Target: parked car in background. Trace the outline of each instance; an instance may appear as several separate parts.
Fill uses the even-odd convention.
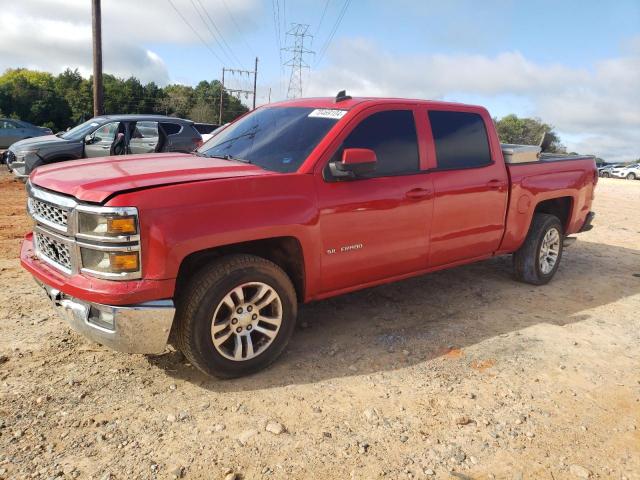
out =
[[[611,173],[613,169],[622,166],[619,164],[605,164],[599,167],[598,168],[598,173],[600,177],[607,178],[611,177]]]
[[[190,120],[157,115],[107,115],[93,118],[65,132],[20,141],[11,145],[6,155],[7,166],[18,178],[25,179],[37,166],[69,160],[116,155],[154,153],[161,152],[190,152],[202,145],[202,137]]]
[[[215,128],[215,129],[208,133],[204,133],[202,134],[203,144],[207,142],[216,135],[222,131],[225,127],[229,125],[229,123],[226,123],[222,125]]]
[[[622,166],[612,169],[611,173],[611,177],[616,178],[625,178],[629,180],[633,180],[640,179],[640,163],[630,165]]]
[[[7,148],[12,144],[20,140],[47,135],[51,135],[53,132],[48,128],[36,126],[24,121],[13,119],[0,118],[0,148]]]
[[[210,123],[194,123],[194,126],[198,132],[202,135],[210,134],[211,133],[219,127],[219,125]]]

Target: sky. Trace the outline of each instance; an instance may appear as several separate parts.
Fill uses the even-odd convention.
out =
[[[258,56],[258,104],[287,97],[290,68],[281,65],[292,57],[285,49],[293,39],[285,34],[294,22],[308,25],[305,48],[316,53],[304,55],[309,67],[303,77],[303,96],[332,96],[344,88],[352,96],[390,96],[454,101],[484,105],[496,117],[512,114],[537,117],[554,126],[570,151],[594,154],[611,161],[628,161],[640,157],[640,0],[592,1],[432,0],[103,0],[104,71],[122,77],[137,76],[142,82],[196,84],[201,80],[220,79],[222,67],[251,70]],[[87,76],[91,73],[91,15],[90,0],[0,0],[0,69],[26,67],[58,73],[69,67]],[[226,74],[225,84],[230,88],[250,89],[253,83],[247,74]]]

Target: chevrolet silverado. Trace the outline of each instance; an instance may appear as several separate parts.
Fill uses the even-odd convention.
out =
[[[270,364],[282,353],[294,330],[299,304],[501,255],[512,254],[515,279],[538,285],[548,283],[559,268],[566,236],[591,228],[591,207],[598,176],[593,156],[540,156],[533,147],[501,146],[490,114],[482,107],[432,101],[349,97],[342,92],[335,98],[298,99],[263,106],[234,121],[193,154],[157,154],[73,161],[39,167],[29,176],[27,206],[35,225],[22,244],[21,261],[73,327],[91,339],[116,350],[133,353],[160,353],[170,343],[180,349],[191,363],[207,374],[228,378],[252,373]]]

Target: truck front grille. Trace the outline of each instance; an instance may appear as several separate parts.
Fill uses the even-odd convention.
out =
[[[46,224],[48,223],[58,227],[64,231],[67,231],[68,219],[68,211],[64,209],[39,200],[35,198],[30,198],[30,207],[34,218]]]
[[[40,255],[42,259],[67,272],[70,272],[72,267],[71,258],[71,252],[69,246],[41,232],[34,232],[34,236],[36,253]]]

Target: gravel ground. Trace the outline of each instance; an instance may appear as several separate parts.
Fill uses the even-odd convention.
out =
[[[405,478],[511,479],[640,478],[640,182],[601,179],[596,193],[597,226],[566,250],[560,270],[550,285],[538,288],[512,281],[509,258],[500,258],[304,306],[290,348],[272,368],[251,377],[225,382],[204,377],[174,351],[156,357],[114,353],[75,334],[53,313],[44,295],[17,262],[20,239],[29,228],[22,185],[0,173],[0,286],[4,292],[0,306],[0,478],[192,479]]]

